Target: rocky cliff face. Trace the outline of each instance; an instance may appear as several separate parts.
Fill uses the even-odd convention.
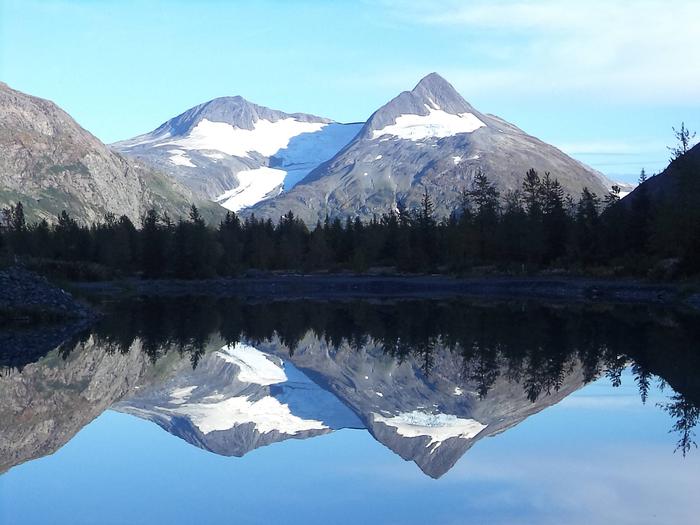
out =
[[[463,99],[447,81],[434,73],[423,78],[412,91],[403,92],[378,110],[369,118],[355,138],[332,158],[314,170],[290,191],[247,209],[242,213],[275,220],[290,210],[311,225],[328,215],[332,218],[358,215],[364,219],[387,212],[401,202],[409,208],[417,206],[425,189],[429,191],[435,202],[438,215],[446,216],[456,208],[461,190],[469,188],[475,173],[482,170],[503,192],[519,188],[526,172],[532,167],[542,174],[548,172],[560,181],[566,191],[577,196],[585,186],[600,195],[605,194],[612,185],[604,176],[500,118],[479,112]]]
[[[214,207],[198,198],[185,188],[162,174],[140,163],[129,160],[109,149],[95,137],[78,125],[71,117],[52,102],[24,94],[0,83],[0,207],[22,201],[29,219],[44,218],[51,221],[64,209],[80,221],[90,222],[102,219],[106,212],[128,216],[135,224],[149,208],[167,212],[172,216],[185,216],[189,205],[193,202],[203,207],[205,214],[220,213]]]

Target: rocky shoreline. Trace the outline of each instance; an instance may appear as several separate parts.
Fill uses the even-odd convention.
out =
[[[20,267],[15,266],[0,271],[0,324],[17,323],[30,323],[72,320],[90,320],[96,316],[94,311],[74,298],[71,294],[52,284],[44,277]]]
[[[268,300],[283,299],[315,299],[319,300],[405,298],[425,299],[455,297],[469,297],[528,300],[547,300],[582,303],[616,303],[688,306],[700,309],[700,292],[677,284],[659,284],[627,279],[609,280],[578,277],[502,277],[456,278],[436,275],[422,276],[401,276],[272,274],[243,278],[196,280],[147,280],[129,279],[117,281],[75,283],[76,288],[87,295],[124,298],[142,296],[162,297],[189,296],[236,297]]]
[[[257,274],[239,278],[220,278],[200,280],[144,280],[135,278],[107,281],[70,283],[70,287],[78,293],[92,299],[127,299],[131,297],[176,297],[181,296],[236,297],[261,300],[292,299],[336,300],[345,299],[436,299],[452,297],[558,301],[581,303],[616,303],[688,306],[700,309],[700,293],[697,288],[673,283],[655,283],[626,279],[600,279],[581,277],[547,277],[543,276],[521,277],[499,276],[460,278],[436,275],[387,276],[343,274]],[[0,270],[0,323],[75,320],[92,320],[98,315],[92,309],[74,298],[71,294],[52,284],[44,277],[19,267]]]
[[[52,284],[44,277],[20,267],[12,267],[0,271],[0,375],[6,370],[21,369],[28,364],[86,330],[98,316],[94,311],[74,298],[71,294]]]

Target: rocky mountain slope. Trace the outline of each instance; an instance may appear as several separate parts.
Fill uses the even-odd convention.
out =
[[[417,206],[425,188],[432,194],[438,215],[446,216],[455,208],[461,191],[469,186],[474,175],[479,169],[487,174],[502,192],[518,188],[527,170],[533,167],[542,174],[549,172],[560,181],[566,191],[577,196],[584,186],[601,195],[608,191],[612,183],[599,173],[498,117],[479,112],[463,99],[449,83],[433,72],[421,80],[412,91],[403,92],[378,110],[369,118],[355,138],[332,158],[315,169],[290,191],[246,209],[243,213],[275,220],[290,210],[310,224],[326,217],[360,216],[365,219],[385,212],[402,202],[409,207]]]
[[[361,124],[340,124],[325,118],[299,113],[289,114],[254,104],[239,96],[218,98],[194,107],[166,122],[151,132],[131,139],[115,143],[113,147],[127,156],[138,159],[166,173],[189,188],[200,197],[216,201],[226,208],[235,211],[280,194],[285,189],[290,189],[317,165],[333,156],[359,131]]]
[[[687,150],[686,154],[679,158],[672,161],[667,168],[660,173],[649,178],[625,197],[623,202],[630,206],[643,192],[652,202],[657,203],[666,199],[671,199],[681,202],[687,199],[695,199],[694,204],[700,196],[700,156],[700,143]]]
[[[101,219],[106,212],[128,216],[135,224],[149,208],[168,213],[173,217],[186,216],[190,203],[197,203],[208,217],[219,216],[220,211],[168,177],[140,163],[129,160],[114,152],[77,124],[71,117],[52,102],[22,93],[0,82],[0,207],[21,201],[30,220],[44,218],[51,221],[64,209],[80,221],[89,222]]]

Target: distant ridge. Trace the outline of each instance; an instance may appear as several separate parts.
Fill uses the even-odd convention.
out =
[[[400,203],[410,207],[417,206],[425,189],[432,195],[438,215],[447,216],[455,209],[461,191],[469,186],[475,173],[481,170],[504,192],[518,188],[528,169],[533,168],[543,174],[547,171],[560,182],[565,190],[575,196],[585,187],[601,195],[608,192],[613,183],[599,173],[498,117],[479,112],[458,93],[451,84],[436,73],[431,73],[419,81],[411,91],[404,91],[373,113],[353,140],[328,161],[321,164],[292,190],[243,210],[243,214],[276,220],[289,210],[309,224],[328,217],[339,218],[358,216],[366,220],[394,208]]]

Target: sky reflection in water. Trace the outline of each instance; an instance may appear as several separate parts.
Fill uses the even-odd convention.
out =
[[[495,436],[480,440],[450,469],[436,481],[374,439],[366,430],[345,429],[305,439],[290,439],[252,450],[242,458],[226,457],[196,447],[145,420],[115,411],[106,411],[50,456],[22,463],[0,476],[0,523],[139,523],[272,523],[494,523],[694,523],[700,510],[696,491],[700,475],[699,457],[692,446],[686,456],[675,449],[679,433],[669,431],[674,421],[663,407],[675,393],[668,385],[661,391],[658,377],[652,377],[645,405],[640,399],[639,374],[628,365],[618,378],[601,377]],[[304,362],[304,349],[299,347],[292,358]],[[511,392],[494,382],[492,394]],[[686,400],[696,392],[688,389]]]

